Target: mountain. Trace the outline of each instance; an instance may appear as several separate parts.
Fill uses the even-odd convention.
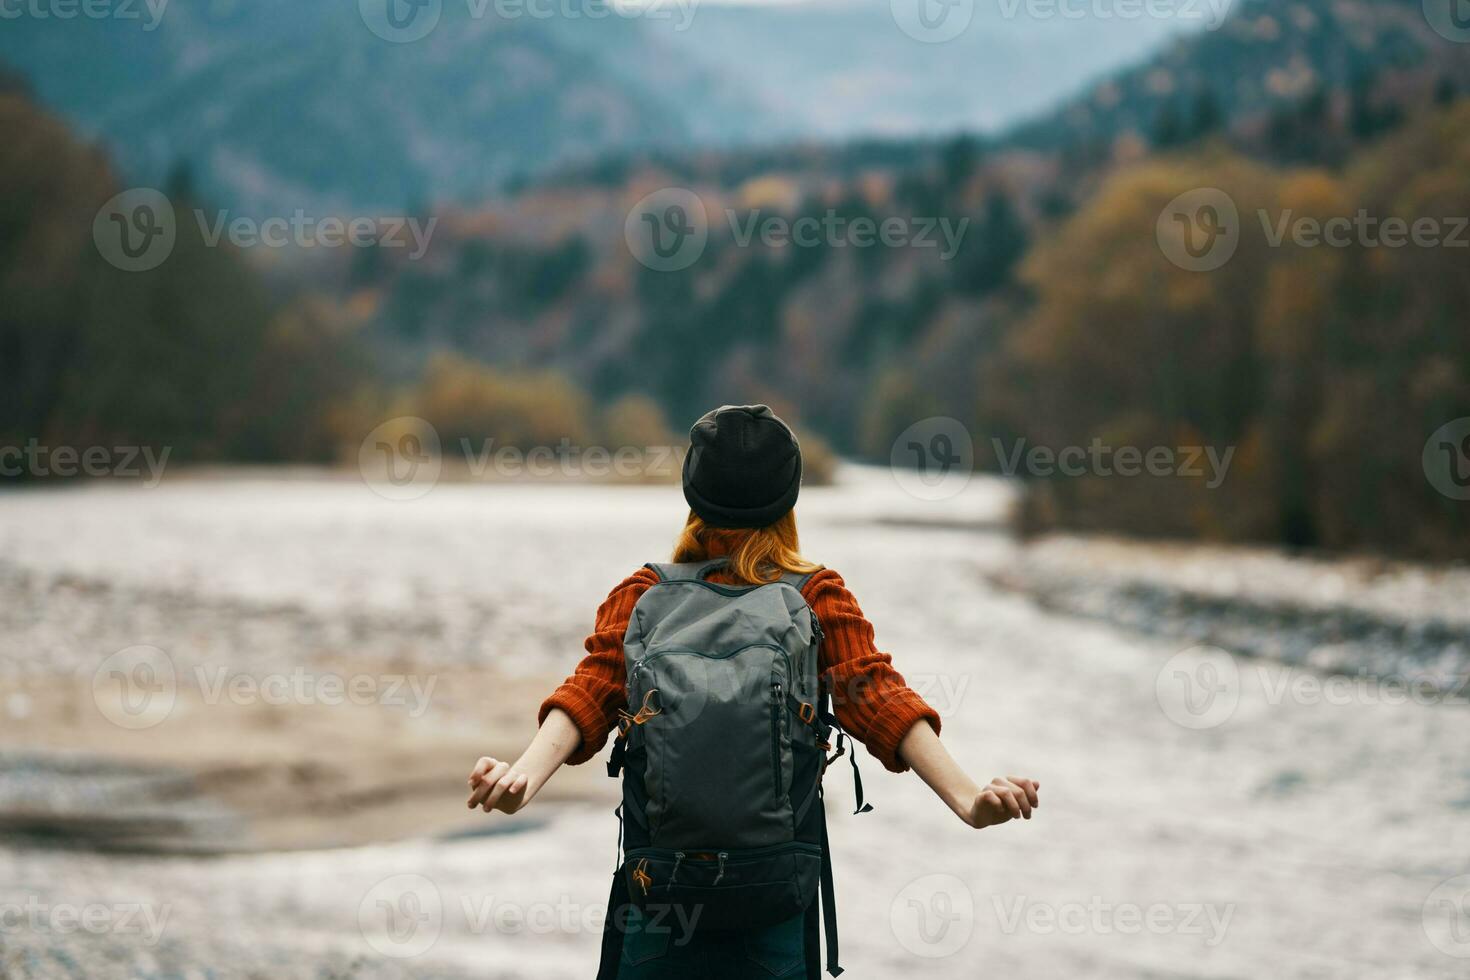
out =
[[[820,0],[775,6],[720,6],[689,0],[654,0],[645,11],[599,0],[432,0],[438,19],[424,37],[402,43],[369,12],[388,0],[305,3],[295,0],[168,0],[154,22],[148,3],[130,5],[141,18],[6,18],[0,37],[0,59],[27,77],[43,103],[107,146],[122,172],[133,182],[159,185],[183,163],[206,200],[255,216],[327,209],[395,213],[429,203],[463,203],[493,194],[509,180],[634,152],[705,149],[997,129],[1049,107],[1091,77],[1140,55],[1191,24],[1173,21],[1033,19],[1016,3],[978,5],[960,35],[939,45],[905,34],[888,2]]]
[[[1426,14],[1426,0],[1239,0],[1219,28],[1176,39],[1159,52],[1128,69],[1103,78],[1058,108],[1012,130],[1006,140],[1020,147],[1052,149],[1092,142],[1105,144],[1130,135],[1153,142],[1168,141],[1194,124],[1202,112],[1227,125],[1265,130],[1285,112],[1318,103],[1322,112],[1357,113],[1354,125],[1369,128],[1386,123],[1392,101],[1421,101],[1435,86],[1446,83],[1461,91],[1470,88],[1470,62],[1464,45],[1436,32]]]
[[[396,213],[427,202],[476,198],[514,174],[628,148],[722,142],[756,132],[760,119],[740,93],[686,60],[638,22],[627,18],[536,20],[474,15],[469,4],[446,3],[431,33],[410,43],[393,43],[374,33],[354,3],[301,3],[294,0],[252,0],[248,3],[171,0],[151,31],[145,23],[115,19],[8,19],[0,36],[0,58],[29,79],[41,100],[108,145],[121,170],[135,181],[159,184],[180,163],[186,164],[204,197],[247,214],[335,208]]]

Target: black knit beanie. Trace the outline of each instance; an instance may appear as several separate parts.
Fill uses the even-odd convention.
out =
[[[710,526],[724,528],[754,528],[769,525],[789,511],[798,499],[802,472],[800,447],[790,428],[765,405],[722,407],[703,415],[690,430],[691,447],[683,465],[683,491],[692,510]]]

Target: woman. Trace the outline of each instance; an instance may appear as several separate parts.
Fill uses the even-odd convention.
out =
[[[800,555],[793,508],[801,485],[801,450],[791,430],[765,406],[725,406],[702,417],[691,430],[691,448],[683,468],[684,493],[691,511],[672,558],[676,564],[720,559],[708,581],[729,586],[755,586],[782,578],[799,583],[800,594],[816,618],[821,682],[832,699],[837,722],[893,773],[913,770],[960,819],[976,829],[1030,816],[1038,804],[1039,783],[1020,777],[997,778],[980,787],[955,763],[939,740],[940,718],[893,668],[890,657],[875,648],[873,629],[837,572],[810,563]],[[635,604],[662,579],[659,569],[647,565],[615,587],[600,608],[577,670],[540,707],[540,731],[515,763],[484,757],[471,770],[469,806],[514,813],[524,808],[562,763],[579,764],[597,755],[621,717],[623,730],[658,710],[645,703],[630,715],[623,647]],[[700,932],[651,948],[635,928],[625,931],[619,976],[623,980],[665,976],[800,977],[806,968],[802,914],[787,921],[750,930]]]

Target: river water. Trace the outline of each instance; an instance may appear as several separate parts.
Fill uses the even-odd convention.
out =
[[[838,486],[805,491],[799,510],[806,553],[843,573],[900,668],[943,714],[945,744],[977,778],[1022,773],[1043,783],[1037,819],[977,832],[962,826],[912,775],[892,776],[864,755],[870,814],[853,816],[845,767],[828,792],[844,959],[850,977],[1165,978],[1463,978],[1470,972],[1470,822],[1470,707],[1440,699],[1383,697],[1370,684],[1327,694],[1285,663],[1188,650],[1188,640],[1067,615],[993,584],[1023,553],[1000,525],[1010,490],[978,479],[959,497],[934,503],[909,496],[882,471],[845,469]],[[0,802],[38,799],[36,759],[87,763],[64,784],[85,799],[114,777],[104,752],[64,753],[68,713],[50,717],[15,679],[87,676],[111,653],[141,643],[167,650],[175,665],[222,664],[239,673],[321,660],[395,661],[418,673],[477,669],[548,684],[573,666],[597,601],[643,561],[664,557],[683,514],[676,488],[442,485],[415,502],[382,500],[360,482],[324,474],[245,474],[165,481],[159,488],[106,485],[0,493],[0,677],[16,681],[0,701],[13,743],[0,747]],[[109,853],[0,837],[0,977],[589,977],[616,847],[611,780],[513,817],[472,815],[473,832],[406,837],[348,847],[204,854]],[[424,724],[466,725],[466,691],[439,691],[462,708],[426,713]],[[507,716],[530,718],[536,700],[498,705]],[[1229,671],[1223,703],[1202,696],[1218,678]],[[306,759],[318,751],[305,736],[294,748]]]

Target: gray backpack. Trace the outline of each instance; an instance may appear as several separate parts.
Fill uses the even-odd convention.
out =
[[[726,559],[688,564],[649,564],[661,579],[641,596],[631,615],[624,641],[628,702],[608,767],[609,776],[623,775],[623,861],[614,882],[599,977],[615,977],[623,927],[617,912],[632,903],[650,920],[687,923],[700,930],[750,929],[805,915],[809,977],[819,976],[818,923],[826,921],[828,972],[838,976],[836,924],[821,783],[834,730],[840,756],[846,747],[819,680],[820,623],[800,593],[807,576],[785,574],[775,583],[730,587],[706,580]],[[857,780],[858,813],[869,810]],[[821,888],[822,920],[815,898]]]

